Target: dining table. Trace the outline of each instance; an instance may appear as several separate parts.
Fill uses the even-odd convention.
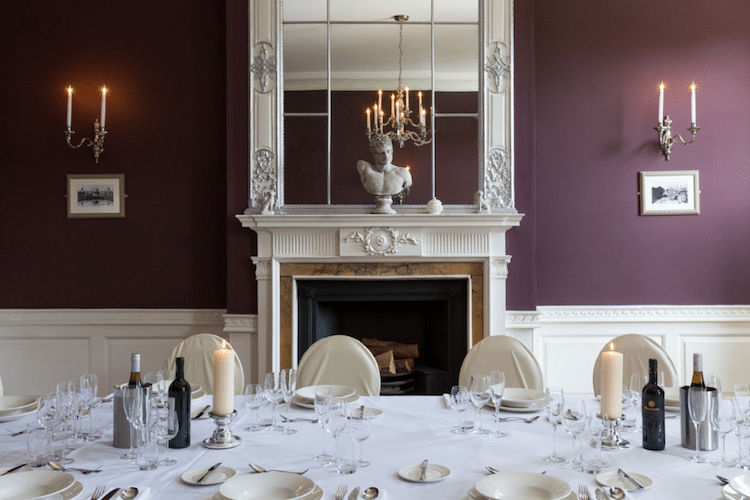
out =
[[[289,425],[298,432],[286,435],[267,429],[256,431],[246,431],[252,417],[239,396],[234,400],[237,413],[231,424],[232,432],[242,440],[235,448],[218,450],[205,448],[201,441],[211,435],[215,427],[213,419],[191,420],[191,445],[183,449],[169,449],[169,457],[176,459],[176,464],[142,472],[133,462],[119,458],[125,450],[113,447],[113,411],[111,402],[98,405],[93,414],[94,426],[103,436],[97,441],[78,441],[69,456],[74,460],[72,467],[101,468],[101,472],[87,475],[72,472],[85,488],[80,498],[88,500],[98,484],[108,488],[135,486],[148,494],[139,498],[151,500],[187,499],[218,499],[219,485],[193,486],[180,479],[186,471],[220,462],[240,474],[254,473],[248,464],[257,464],[268,469],[301,471],[323,489],[325,499],[331,499],[340,485],[346,485],[348,491],[375,486],[381,491],[378,499],[405,500],[464,499],[474,484],[488,473],[485,466],[492,466],[504,472],[541,472],[566,481],[576,493],[580,484],[592,491],[598,486],[594,474],[577,471],[568,466],[546,463],[543,458],[551,453],[553,428],[545,421],[543,409],[536,413],[500,412],[502,417],[525,417],[537,415],[543,417],[529,423],[517,419],[499,424],[507,435],[500,438],[475,433],[455,434],[450,431],[456,421],[456,413],[447,407],[442,396],[399,395],[363,397],[350,406],[376,409],[383,412],[369,421],[370,436],[362,444],[362,457],[370,463],[351,474],[339,474],[335,467],[319,465],[312,459],[322,451],[324,431],[317,423],[296,420]],[[715,474],[731,477],[742,471],[691,462],[688,458],[695,452],[680,446],[680,418],[667,418],[666,423],[666,450],[650,451],[643,449],[639,430],[622,435],[632,443],[627,450],[601,452],[613,470],[621,469],[645,475],[654,481],[650,488],[629,494],[630,498],[657,499],[722,499],[721,486]],[[12,436],[9,431],[16,431],[34,422],[34,414],[0,424],[0,467],[10,467],[23,462],[26,456],[25,435]],[[397,474],[402,467],[425,461],[449,468],[450,474],[440,481],[423,483],[406,481]],[[572,440],[560,426],[557,430],[557,450],[567,457],[573,457]],[[291,418],[315,418],[314,410],[292,406],[288,413]],[[484,427],[495,428],[491,408],[483,412]],[[193,410],[211,403],[211,395],[192,401]],[[729,434],[729,453],[736,453],[736,438]],[[719,450],[706,453],[709,458],[718,458]],[[596,452],[586,443],[586,455]]]

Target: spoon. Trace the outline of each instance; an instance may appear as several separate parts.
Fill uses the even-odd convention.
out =
[[[374,487],[370,487],[366,488],[362,494],[362,498],[369,500],[377,498],[379,494],[379,492],[378,488],[373,486]]]
[[[138,495],[139,491],[136,487],[128,487],[128,488],[120,493],[120,497],[125,500],[129,500],[134,498]]]
[[[625,498],[625,493],[621,488],[617,487],[610,487],[609,490],[609,495],[616,500],[621,500]]]

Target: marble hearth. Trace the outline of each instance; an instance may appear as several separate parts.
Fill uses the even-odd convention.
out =
[[[447,214],[435,216],[424,214],[375,215],[370,214],[280,215],[238,215],[241,224],[257,233],[258,251],[252,258],[255,265],[258,291],[258,338],[251,353],[240,353],[250,377],[260,379],[268,371],[297,365],[297,281],[308,279],[375,279],[382,280],[447,278],[465,280],[470,291],[465,342],[467,349],[487,335],[503,334],[505,319],[505,284],[510,258],[505,251],[505,231],[520,224],[521,214]]]

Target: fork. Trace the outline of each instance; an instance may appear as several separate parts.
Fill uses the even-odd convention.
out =
[[[336,500],[343,500],[348,488],[345,484],[340,484],[342,485],[339,485],[336,491],[334,498]]]
[[[92,495],[90,499],[91,500],[98,500],[100,496],[104,494],[106,487],[105,485],[97,485],[97,486]]]
[[[537,420],[541,416],[538,415],[526,418],[522,417],[499,417],[498,420],[499,422],[516,421],[522,421],[525,423],[531,423]]]
[[[582,485],[579,485],[578,492],[578,496],[579,500],[591,500],[589,492],[586,486]]]

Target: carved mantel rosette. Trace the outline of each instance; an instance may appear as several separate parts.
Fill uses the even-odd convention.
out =
[[[276,74],[277,72],[275,58],[273,49],[273,45],[265,41],[261,41],[256,44],[254,48],[254,55],[252,58],[252,62],[249,68],[251,73],[254,77],[255,85],[255,90],[260,93],[269,93],[275,86]]]
[[[398,253],[402,245],[409,245],[420,246],[419,239],[408,233],[401,233],[398,229],[381,227],[379,228],[365,228],[361,231],[351,233],[345,238],[345,242],[353,241],[360,243],[363,251],[369,255],[385,256],[394,255]]]
[[[490,87],[490,91],[494,92],[498,92],[504,87],[504,81],[508,80],[511,70],[511,65],[506,61],[507,57],[503,57],[503,48],[505,44],[501,42],[494,42],[495,46],[494,51],[487,56],[487,62],[485,66],[485,71],[487,72],[489,81],[494,84],[494,88]]]

